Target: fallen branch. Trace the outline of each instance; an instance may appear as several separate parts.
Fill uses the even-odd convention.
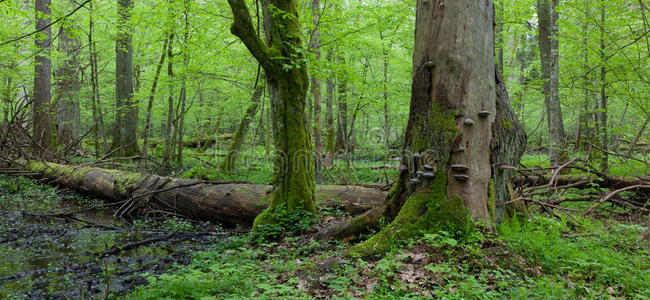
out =
[[[622,192],[635,189],[650,189],[650,185],[633,185],[635,186],[630,186],[623,188],[615,190],[609,193],[586,211],[585,210],[585,215],[590,213],[599,206],[603,203],[609,200],[616,195]]]

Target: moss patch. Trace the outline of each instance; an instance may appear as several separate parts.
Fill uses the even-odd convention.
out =
[[[142,184],[146,179],[147,175],[142,174],[138,173],[124,172],[120,172],[115,174],[115,190],[116,194],[122,196],[122,197],[127,196],[134,190]]]
[[[488,185],[488,190],[487,207],[490,220],[491,223],[495,224],[496,220],[496,205],[495,186],[494,179],[491,179]]]
[[[420,235],[424,232],[445,231],[455,236],[463,236],[468,232],[472,225],[469,217],[469,213],[460,196],[446,197],[446,173],[439,169],[435,178],[430,184],[429,188],[417,192],[407,199],[394,221],[384,229],[369,239],[351,248],[348,254],[354,257],[367,256],[386,253],[401,242]]]

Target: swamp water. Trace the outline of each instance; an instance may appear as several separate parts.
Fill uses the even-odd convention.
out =
[[[11,177],[0,175],[0,299],[72,299],[113,298],[130,293],[135,286],[147,284],[146,275],[159,274],[173,270],[174,266],[187,264],[191,261],[192,253],[207,250],[227,234],[215,226],[207,224],[193,224],[180,219],[169,219],[157,221],[140,221],[131,226],[112,218],[112,209],[102,208],[87,210],[71,216],[51,216],[52,212],[71,212],[104,205],[100,200],[83,197],[78,194],[59,190],[24,177]],[[129,250],[118,251],[120,247],[154,238],[161,238],[158,242],[148,243]]]

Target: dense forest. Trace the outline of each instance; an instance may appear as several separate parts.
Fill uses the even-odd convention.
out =
[[[24,299],[403,298],[649,298],[650,287],[650,4],[643,0],[453,0],[178,0],[156,1],[125,0],[31,1],[0,0],[0,232],[0,298]]]

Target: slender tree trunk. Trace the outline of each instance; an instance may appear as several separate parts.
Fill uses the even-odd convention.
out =
[[[347,153],[348,149],[347,148],[348,124],[347,99],[347,79],[345,75],[340,75],[338,79],[338,95],[337,99],[338,111],[337,117],[338,123],[336,137],[336,142],[335,151],[341,150],[341,149]],[[344,58],[340,57],[339,56],[339,60],[344,64],[345,62]]]
[[[95,155],[98,159],[100,157],[100,153],[106,151],[106,137],[103,130],[104,130],[103,117],[100,103],[98,81],[98,74],[96,44],[93,38],[94,34],[94,24],[93,15],[94,11],[93,6],[93,1],[89,1],[89,33],[88,37],[89,45],[89,53],[91,73],[91,104],[92,108],[94,132]],[[102,138],[102,148],[100,148],[100,138]]]
[[[51,99],[51,62],[50,58],[51,36],[51,27],[46,27],[51,22],[50,13],[50,0],[35,0],[35,12],[36,18],[35,27],[37,31],[40,31],[37,36],[35,44],[38,51],[35,57],[35,65],[34,88],[32,109],[33,131],[33,148],[36,153],[42,154],[46,150],[50,150],[54,148],[55,144],[55,134],[53,131]]]
[[[61,53],[64,53],[65,57],[56,72],[56,80],[57,94],[55,106],[55,118],[57,130],[58,142],[69,147],[78,137],[81,128],[80,106],[80,102],[77,96],[81,88],[81,83],[79,77],[80,65],[79,61],[80,49],[80,41],[74,36],[72,27],[61,26],[58,38],[58,48]]]
[[[322,154],[321,121],[321,81],[317,73],[313,72],[311,79],[311,83],[313,95],[314,113],[314,138],[315,176],[315,180],[317,184],[321,182]],[[314,31],[312,35],[313,39],[311,47],[314,52],[314,59],[317,63],[321,59],[320,44],[320,33],[318,28],[320,21],[320,5],[319,0],[312,0],[312,12],[314,16],[313,24],[314,26]]]
[[[221,169],[228,173],[233,173],[237,158],[247,133],[249,126],[257,111],[259,106],[260,99],[264,90],[263,85],[258,85],[255,90],[251,98],[251,105],[249,106],[238,127],[232,143],[222,164]]]
[[[176,160],[178,164],[182,164],[183,157],[183,148],[184,126],[186,111],[187,88],[186,86],[188,67],[190,58],[189,47],[189,0],[184,0],[184,22],[185,24],[184,29],[183,52],[183,73],[181,77],[181,84],[180,115],[178,119],[178,144]]]
[[[270,207],[256,218],[253,229],[257,230],[261,224],[276,223],[281,216],[279,212],[285,209],[290,211],[303,210],[315,214],[314,196],[315,192],[314,165],[311,138],[305,112],[309,79],[302,51],[302,37],[298,15],[298,0],[274,0],[262,1],[262,8],[264,16],[264,26],[266,42],[261,40],[254,29],[246,3],[242,0],[228,0],[235,20],[231,32],[239,38],[264,69],[268,82],[270,97],[275,149],[272,199]]]
[[[163,157],[163,163],[167,164],[170,160],[172,156],[173,148],[172,140],[173,138],[174,109],[174,83],[173,60],[173,42],[174,34],[173,29],[170,29],[169,37],[169,41],[167,49],[168,64],[167,66],[168,84],[169,94],[168,99],[167,116],[167,120],[165,128],[166,139],[165,140],[165,149]]]
[[[390,119],[389,108],[388,85],[388,80],[389,56],[389,50],[387,46],[383,45],[382,53],[383,55],[383,101],[384,123],[384,143],[386,150],[390,149]],[[380,30],[380,34],[383,40],[383,36]]]
[[[333,156],[335,151],[335,138],[334,123],[333,104],[334,90],[335,84],[333,74],[329,74],[327,78],[326,87],[326,129],[327,133],[326,140],[326,152],[324,160],[323,165],[328,167],[332,164],[333,160]],[[327,57],[328,62],[332,62],[332,51],[329,51]]]
[[[118,31],[116,41],[116,113],[113,138],[113,149],[119,149],[116,154],[124,156],[133,156],[139,154],[137,140],[138,111],[136,99],[134,97],[133,58],[132,35],[132,29],[129,23],[133,4],[132,0],[118,0]]]
[[[558,17],[557,8],[558,0],[537,0],[537,5],[539,24],[539,41],[540,55],[544,84],[544,90],[548,127],[549,127],[550,155],[551,164],[558,165],[566,159],[566,153],[563,148],[565,143],[565,139],[561,108],[559,99],[558,64],[559,50],[558,27],[557,21]]]
[[[600,148],[604,150],[601,152],[600,169],[602,173],[607,173],[609,165],[608,162],[608,151],[609,146],[608,135],[608,127],[607,88],[607,68],[606,70],[607,61],[605,40],[606,14],[606,5],[604,1],[601,4],[600,45],[600,56],[601,60],[600,75],[600,96],[598,104],[597,119],[598,117],[599,136]]]
[[[580,108],[575,145],[575,149],[578,151],[584,151],[586,147],[585,139],[590,135],[590,126],[589,117],[590,97],[591,81],[589,77],[589,51],[588,46],[589,28],[588,24],[589,20],[590,10],[589,1],[586,1],[584,6],[585,12],[585,16],[582,27],[583,39],[582,43],[583,49],[583,63],[584,67],[583,72],[583,80],[584,98],[582,107]]]
[[[149,143],[149,137],[152,133],[151,126],[151,119],[153,104],[155,98],[155,94],[159,78],[164,62],[169,41],[169,36],[165,35],[163,46],[159,62],[157,65],[155,73],[153,80],[150,94],[148,100],[146,114],[145,124],[144,129],[142,134],[144,139],[143,144],[143,148],[142,152],[144,157],[148,157]]]

